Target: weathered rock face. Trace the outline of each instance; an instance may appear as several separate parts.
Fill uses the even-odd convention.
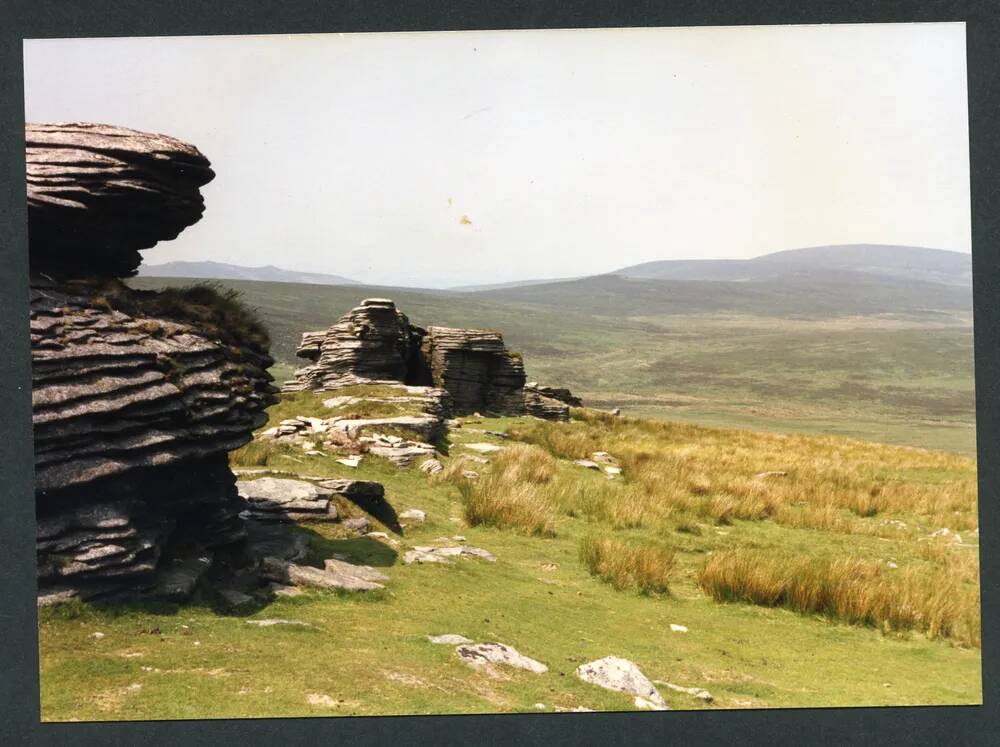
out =
[[[520,356],[506,349],[501,334],[492,331],[439,327],[421,328],[413,324],[388,299],[366,299],[325,332],[305,332],[297,354],[313,363],[296,371],[295,377],[283,385],[284,391],[329,390],[360,383],[389,383],[436,387],[448,391],[455,412],[461,415],[478,411],[517,415],[524,411],[524,369]]]
[[[196,148],[169,137],[100,124],[26,124],[26,172],[31,266],[52,275],[70,277],[92,274],[116,277],[132,276],[141,261],[139,250],[150,248],[160,241],[175,238],[183,229],[199,220],[205,207],[199,188],[215,177],[208,161]]]
[[[507,350],[500,334],[493,331],[430,327],[421,344],[422,356],[428,363],[434,385],[446,390],[451,394],[454,410],[459,413],[470,413],[478,411],[508,414],[518,414],[524,411],[523,391],[525,375],[521,356]]]
[[[329,390],[360,383],[385,382],[401,383],[407,376],[411,347],[411,327],[406,316],[397,310],[393,302],[385,299],[366,299],[325,332],[305,332],[297,354],[316,363],[296,372],[296,377],[283,388],[288,392],[306,389]]]
[[[130,274],[138,263],[138,250],[173,236],[200,217],[203,205],[197,187],[213,177],[207,161],[196,149],[169,138],[99,125],[28,125],[29,236],[32,271],[30,300],[38,569],[40,591],[61,587],[84,596],[154,587],[176,564],[201,572],[211,565],[212,549],[234,545],[245,537],[242,508],[226,453],[250,441],[252,431],[267,421],[263,409],[275,401],[264,332],[254,328],[226,329],[216,323],[232,311],[211,306],[224,301],[210,292],[168,295],[130,290],[114,277]],[[173,594],[188,588],[189,573],[182,581],[167,579]]]

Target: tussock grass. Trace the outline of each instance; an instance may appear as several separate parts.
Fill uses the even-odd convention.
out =
[[[613,537],[602,537],[588,536],[583,539],[580,546],[580,557],[591,573],[610,584],[618,590],[635,589],[644,594],[669,592],[669,576],[674,568],[675,560],[673,551],[663,547],[637,544]]]
[[[737,520],[769,520],[788,526],[858,534],[899,534],[879,521],[885,515],[916,517],[924,528],[970,529],[977,525],[977,491],[974,460],[958,455],[837,438],[748,432],[614,416],[574,408],[575,421],[569,424],[537,422],[513,428],[509,433],[520,441],[532,443],[564,459],[583,458],[595,451],[608,451],[618,458],[624,470],[624,480],[632,490],[629,503],[644,515],[639,524],[655,523],[673,510],[725,525]],[[585,505],[593,499],[584,489],[575,509],[565,500],[557,501],[567,510],[597,515]],[[613,501],[613,489],[603,499]],[[777,470],[785,475],[764,475]]]
[[[512,529],[530,534],[550,537],[555,535],[554,511],[542,488],[555,475],[556,463],[552,456],[540,448],[514,443],[496,454],[490,469],[476,481],[459,479],[458,484],[463,500],[465,517],[471,526],[483,524],[503,529]],[[467,466],[457,459],[438,476],[445,480],[455,480]]]
[[[947,637],[967,645],[980,645],[980,616],[977,590],[973,587],[963,586],[955,575],[946,570],[921,568],[890,569],[884,564],[858,557],[848,557],[826,560],[741,549],[713,553],[698,574],[699,585],[717,601],[738,601],[773,607],[784,607],[803,613],[824,615],[837,620],[895,631],[918,630],[930,638]]]

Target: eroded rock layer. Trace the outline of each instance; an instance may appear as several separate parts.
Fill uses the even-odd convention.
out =
[[[198,188],[213,177],[208,161],[193,147],[167,137],[100,125],[27,125],[29,240],[31,265],[30,306],[38,573],[40,597],[55,598],[162,589],[169,598],[183,597],[212,563],[217,549],[237,547],[247,534],[239,512],[247,506],[237,491],[226,453],[250,441],[252,431],[266,422],[265,408],[276,400],[270,376],[266,333],[234,299],[205,288],[155,292],[131,290],[116,278],[131,274],[139,262],[139,250],[173,237],[200,217],[204,206]]]
[[[133,275],[141,260],[139,250],[150,248],[160,241],[172,239],[202,216],[204,204],[199,188],[215,177],[207,159],[195,148],[170,137],[101,124],[69,123],[65,124],[29,124],[25,126],[28,217],[31,267],[53,275],[72,277],[87,274],[121,277]]]

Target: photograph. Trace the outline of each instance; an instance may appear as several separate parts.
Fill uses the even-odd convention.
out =
[[[45,722],[982,705],[983,701],[968,89],[965,22],[891,23],[53,38],[24,38],[23,64],[40,718]]]

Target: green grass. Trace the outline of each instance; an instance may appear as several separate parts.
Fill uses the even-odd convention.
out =
[[[551,425],[525,418],[466,420],[452,440],[511,443],[471,429],[507,431],[569,458],[598,444],[622,459],[626,476],[614,481],[559,459],[555,473],[537,483],[554,506],[554,536],[534,536],[485,524],[469,526],[458,486],[369,457],[354,471],[327,457],[272,454],[269,467],[293,473],[379,480],[396,510],[426,510],[427,523],[407,528],[397,549],[366,538],[347,539],[336,525],[308,526],[316,561],[336,551],[382,567],[391,579],[380,596],[313,594],[275,601],[251,616],[298,619],[312,626],[258,628],[205,604],[107,609],[87,605],[39,610],[42,712],[44,720],[141,719],[507,712],[580,707],[602,710],[632,710],[629,697],[582,683],[572,675],[578,664],[612,654],[633,660],[650,679],[706,688],[715,696],[714,708],[981,703],[980,650],[945,637],[932,640],[918,631],[890,631],[775,607],[715,601],[698,586],[699,573],[713,554],[738,548],[769,555],[784,553],[819,561],[850,556],[897,563],[903,573],[939,569],[961,585],[978,582],[976,537],[963,530],[966,546],[953,547],[917,541],[945,513],[968,524],[975,521],[974,462],[957,456],[826,438],[818,439],[608,420]],[[798,512],[829,499],[850,532],[797,525],[776,512],[750,521],[701,510],[727,492],[748,512],[755,495],[738,477],[761,466],[788,469],[793,486],[819,481]],[[624,583],[621,590],[594,574],[579,549],[595,531],[628,546],[670,550],[669,594],[644,594]],[[456,632],[478,641],[499,640],[550,666],[547,674],[509,672],[495,678],[459,662],[451,647],[431,645],[424,636]],[[404,549],[456,534],[498,556],[496,564],[464,559],[450,566],[401,564]],[[846,507],[852,487],[863,482],[888,485],[884,511],[861,518]],[[685,508],[648,499],[676,486],[656,479],[664,459],[681,459]],[[709,708],[695,698],[660,687],[672,708]],[[795,491],[775,487],[776,510]],[[906,520],[909,529],[896,532],[882,520]],[[783,454],[798,458],[787,466],[775,463]],[[688,633],[670,632],[671,623],[687,626]],[[464,451],[454,446],[447,463]]]

